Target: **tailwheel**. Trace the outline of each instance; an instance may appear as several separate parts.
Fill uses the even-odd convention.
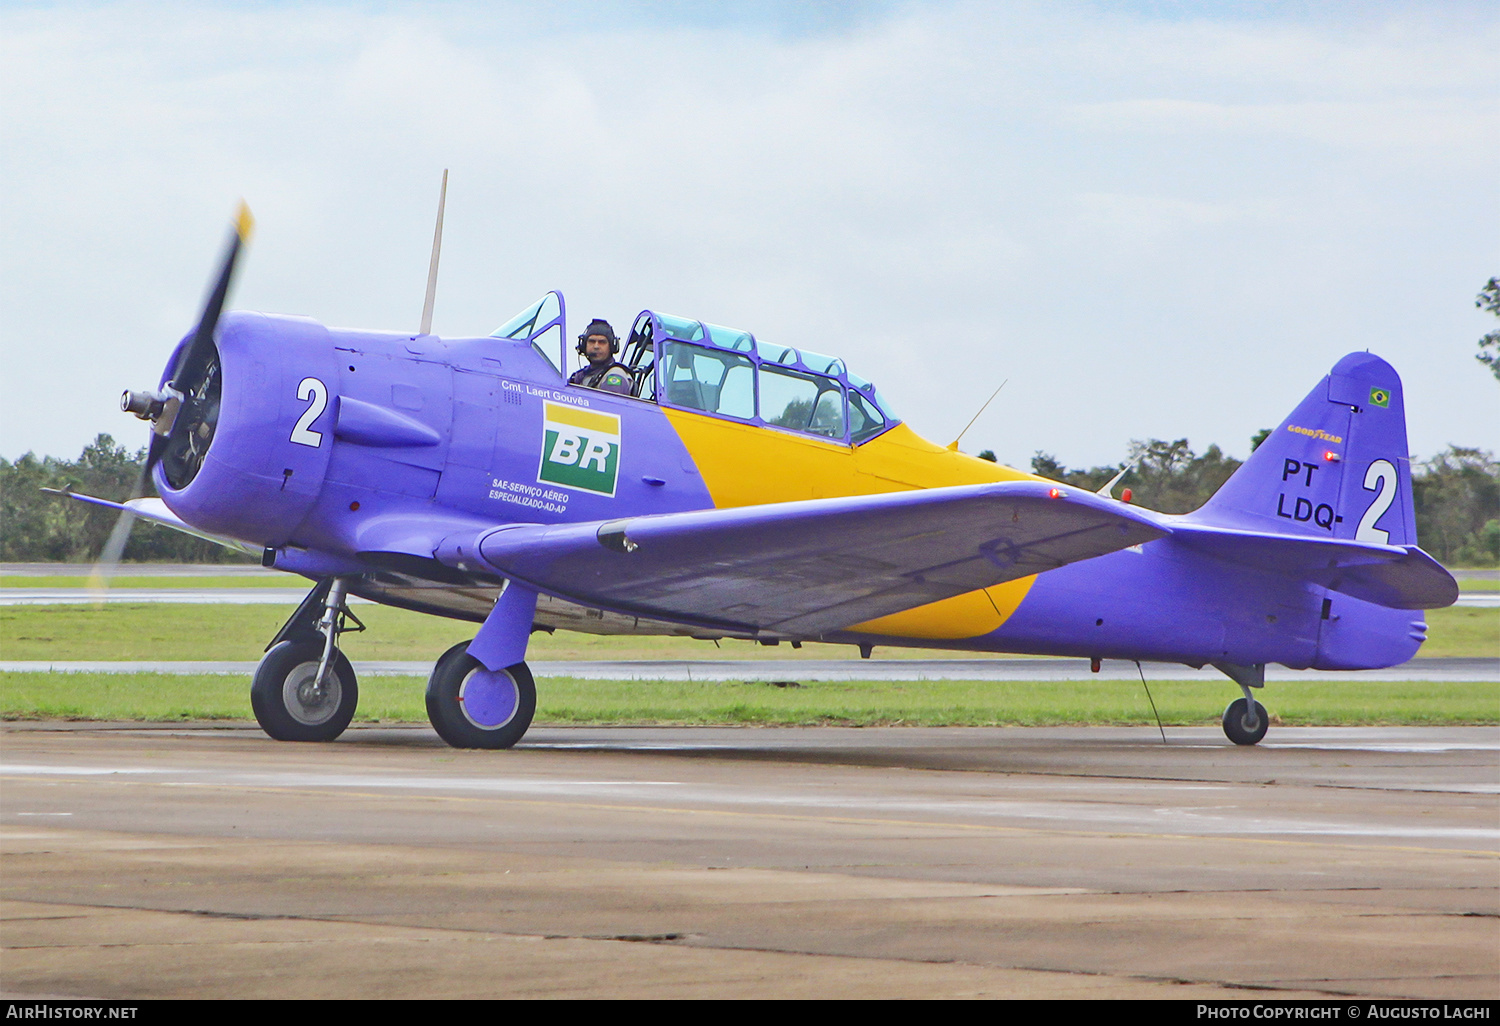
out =
[[[251,702],[256,720],[264,731],[274,739],[284,741],[330,741],[338,737],[352,720],[358,700],[357,681],[351,665],[341,651],[333,649],[324,681],[318,682],[320,665],[325,653],[324,638],[281,641],[268,651],[257,667],[251,689]]]
[[[498,671],[490,671],[468,654],[466,642],[454,646],[438,660],[430,677],[426,693],[426,704],[431,724],[444,741],[456,748],[504,749],[515,745],[527,731],[534,715],[536,702],[534,680],[524,661]]]
[[[1244,697],[1231,702],[1223,714],[1222,724],[1226,736],[1237,745],[1248,746],[1255,745],[1264,738],[1268,728],[1268,719],[1266,711],[1259,702]]]

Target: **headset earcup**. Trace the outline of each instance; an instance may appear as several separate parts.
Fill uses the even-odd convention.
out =
[[[580,355],[584,356],[588,355],[586,349],[588,334],[586,333],[579,336],[576,348],[576,352]],[[620,348],[620,343],[618,338],[611,333],[610,343],[612,355],[618,355]]]

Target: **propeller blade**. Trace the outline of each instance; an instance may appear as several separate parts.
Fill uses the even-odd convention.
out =
[[[181,353],[168,383],[179,391],[186,391],[183,384],[197,380],[204,373],[211,352],[215,331],[230,289],[239,253],[251,234],[254,222],[247,205],[242,201],[240,205],[215,284],[207,300],[193,339]]]
[[[238,257],[253,229],[253,219],[247,205],[241,201],[220,267],[191,342],[180,352],[168,379],[168,387],[186,397],[202,385],[213,355],[216,329],[231,287]],[[88,586],[96,605],[102,606],[107,593],[109,580],[114,576],[129,540],[136,516],[128,509],[122,510],[95,564]],[[154,423],[147,456],[127,502],[145,496],[151,484],[152,472],[164,455],[181,420],[179,397],[168,398],[167,418]]]
[[[131,533],[136,517],[130,510],[122,510],[88,580],[88,590],[96,608],[103,606],[109,589],[109,582],[115,574]]]
[[[104,604],[110,581],[115,574],[130,537],[136,517],[129,509],[121,511],[89,577],[88,588],[96,608]],[[153,434],[147,460],[132,489],[129,499],[141,498],[146,494],[150,481],[151,469],[165,447],[165,439]]]
[[[141,474],[131,498],[135,498],[144,496],[152,471],[161,458],[167,447],[167,436],[153,432],[150,439],[147,457]]]

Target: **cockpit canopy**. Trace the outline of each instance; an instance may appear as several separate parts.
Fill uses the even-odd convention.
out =
[[[635,397],[738,421],[781,428],[857,445],[899,423],[873,384],[849,372],[841,359],[759,340],[750,332],[648,310],[637,315],[619,358],[632,371]],[[560,375],[567,364],[562,294],[554,291],[498,329],[493,336],[532,345]]]

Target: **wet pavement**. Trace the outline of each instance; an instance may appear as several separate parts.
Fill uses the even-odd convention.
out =
[[[25,724],[0,731],[0,987],[7,995],[72,994],[104,997],[789,996],[1246,997],[1494,997],[1500,993],[1500,728],[1280,728],[1257,748],[1235,748],[1214,728],[1124,728],[537,728],[512,752],[453,751],[425,727],[357,727],[330,745],[277,744],[249,725]]]

